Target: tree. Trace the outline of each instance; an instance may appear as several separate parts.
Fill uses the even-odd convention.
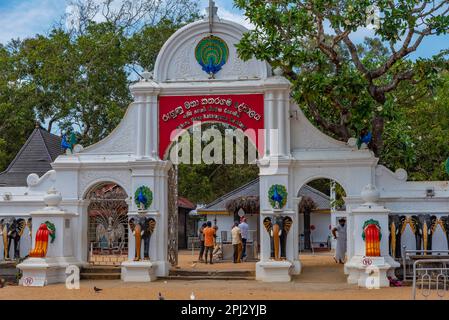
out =
[[[441,56],[428,59],[419,59],[415,64],[407,59],[420,45],[427,36],[447,34],[449,23],[449,1],[411,0],[391,1],[385,0],[329,1],[313,0],[300,1],[278,0],[269,1],[259,0],[235,0],[236,6],[242,10],[256,28],[244,35],[238,46],[239,53],[245,60],[255,56],[260,59],[268,61],[273,67],[280,67],[293,84],[294,96],[299,105],[304,108],[315,123],[335,137],[345,141],[350,137],[360,133],[362,127],[368,127],[372,132],[373,137],[371,147],[377,156],[381,155],[383,147],[383,136],[386,118],[394,117],[394,94],[402,83],[407,82],[414,85],[420,84],[430,86],[435,85],[436,76],[444,65]],[[365,50],[356,44],[350,37],[358,30],[365,27],[368,19],[367,10],[371,6],[377,7],[382,18],[381,23],[375,31],[378,40],[365,43]],[[375,47],[380,48],[384,43],[389,45],[389,51],[378,56]]]
[[[17,75],[18,70],[14,69],[14,60],[11,52],[13,45],[9,48],[5,47],[0,44],[0,136],[0,172],[4,170],[14,157],[26,140],[34,128],[35,124],[35,114],[33,106],[29,98],[33,93],[33,87],[19,81]]]

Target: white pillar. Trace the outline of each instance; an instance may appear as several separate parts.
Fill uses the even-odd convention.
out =
[[[25,286],[44,286],[48,284],[65,282],[67,277],[66,270],[68,266],[75,266],[79,268],[82,264],[75,256],[75,252],[72,228],[74,227],[73,220],[78,216],[74,213],[70,213],[63,210],[59,207],[62,199],[62,195],[53,188],[43,197],[46,207],[41,210],[30,213],[33,225],[32,230],[32,251],[36,246],[36,235],[42,225],[50,223],[54,226],[54,242],[51,241],[51,236],[48,237],[47,253],[41,257],[31,257],[16,266],[24,273],[19,283]]]
[[[389,282],[387,275],[394,276],[394,269],[399,267],[399,263],[394,260],[389,254],[388,239],[389,239],[388,216],[390,211],[381,205],[376,204],[379,198],[379,192],[373,184],[368,184],[362,191],[362,197],[364,204],[354,209],[350,209],[349,216],[351,225],[348,224],[348,242],[352,242],[352,245],[354,254],[349,261],[345,264],[345,268],[348,272],[348,283],[358,284],[359,287],[372,288],[389,287]],[[379,225],[381,234],[380,245],[380,256],[369,256],[366,251],[366,241],[363,240],[364,224],[369,221]]]

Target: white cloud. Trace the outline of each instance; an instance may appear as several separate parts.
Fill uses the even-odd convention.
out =
[[[60,0],[45,0],[35,1],[27,0],[6,9],[0,8],[0,42],[5,43],[14,38],[22,38],[31,37],[38,33],[46,33],[63,13],[65,2]]]
[[[219,17],[226,20],[229,20],[242,25],[248,29],[254,29],[254,25],[250,23],[244,15],[238,14],[219,7],[218,14]]]

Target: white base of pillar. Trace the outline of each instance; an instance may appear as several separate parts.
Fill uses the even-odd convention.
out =
[[[28,286],[34,286],[41,287],[49,284],[58,283],[65,283],[68,275],[65,273],[68,266],[74,265],[78,267],[84,265],[74,257],[53,257],[49,258],[28,258],[16,266],[22,271],[22,276],[19,282],[19,285]]]
[[[267,261],[261,261],[256,264],[256,280],[267,282],[291,282],[291,271],[294,266],[291,262],[287,261],[278,261],[271,260]]]
[[[300,261],[301,260],[295,260],[292,262],[293,266],[291,270],[291,275],[299,275],[302,271],[302,265]]]
[[[155,269],[155,275],[158,277],[166,277],[170,274],[169,273],[171,266],[169,262],[167,261],[160,260],[158,261],[152,261],[153,265]]]
[[[121,266],[121,279],[125,282],[149,282],[153,281],[157,279],[155,272],[156,266],[152,262],[148,261],[124,261]]]
[[[348,272],[348,283],[352,284],[356,284],[360,287],[371,289],[376,288],[389,287],[390,285],[388,278],[388,274],[392,272],[395,268],[399,267],[399,263],[397,262],[389,256],[381,257],[375,257],[353,256],[350,261],[345,264],[345,268]]]

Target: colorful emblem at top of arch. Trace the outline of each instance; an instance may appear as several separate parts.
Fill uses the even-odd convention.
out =
[[[215,78],[215,74],[217,74],[227,62],[229,55],[229,48],[224,40],[216,36],[211,35],[204,38],[197,44],[195,51],[195,57],[197,61],[201,66],[203,71],[207,73],[211,79]]]

